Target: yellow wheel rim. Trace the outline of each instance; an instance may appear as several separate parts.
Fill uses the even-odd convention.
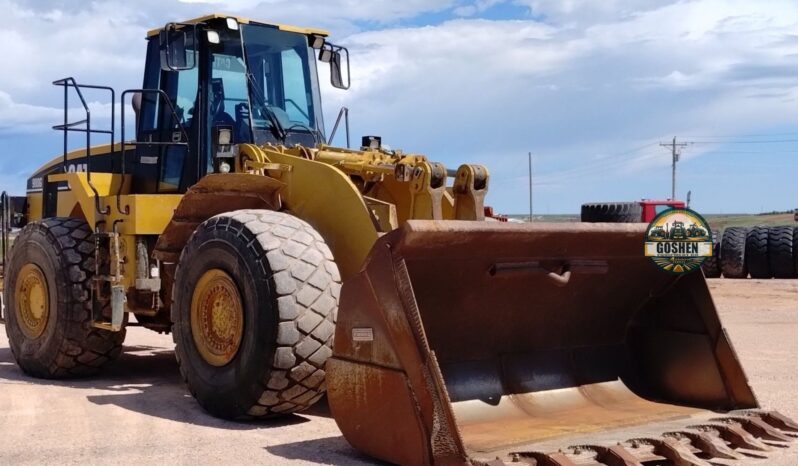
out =
[[[36,339],[44,333],[49,316],[49,292],[46,280],[42,271],[37,265],[28,262],[20,271],[17,277],[15,289],[16,304],[15,309],[17,320],[24,335],[31,339]]]
[[[190,321],[193,338],[196,348],[205,361],[214,366],[223,366],[231,361],[235,356],[239,348],[243,334],[243,306],[241,297],[237,287],[230,276],[225,272],[219,269],[210,269],[201,276],[195,288],[192,296]]]

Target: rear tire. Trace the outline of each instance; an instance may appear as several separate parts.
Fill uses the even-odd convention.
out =
[[[241,420],[295,412],[309,407],[321,398],[325,391],[325,363],[332,353],[332,344],[341,278],[331,253],[321,236],[307,223],[286,213],[262,210],[241,210],[216,216],[201,224],[184,247],[176,273],[172,316],[177,358],[181,373],[191,392],[203,408],[217,417]],[[203,311],[206,302],[210,311]],[[208,296],[222,296],[215,300]],[[206,286],[209,281],[217,285]]]
[[[19,234],[9,255],[4,288],[7,323],[6,328],[12,353],[19,366],[26,374],[41,378],[60,378],[94,374],[117,357],[120,352],[126,331],[112,332],[92,327],[92,312],[91,289],[94,272],[94,245],[91,228],[84,220],[70,218],[51,218],[28,224]],[[106,303],[105,310],[111,311]]]
[[[719,278],[721,275],[721,271],[719,258],[720,254],[720,237],[718,231],[712,231],[713,255],[709,257],[702,263],[701,267],[706,278]]]
[[[776,226],[769,229],[768,242],[768,253],[770,270],[774,278],[794,278],[795,276],[793,257],[793,226]]]
[[[769,227],[760,225],[754,227],[748,232],[745,251],[746,261],[751,278],[762,279],[768,279],[773,277],[770,268],[768,253],[768,247]]]
[[[725,278],[736,279],[747,278],[748,274],[748,270],[746,262],[745,248],[748,229],[744,227],[728,227],[723,232],[721,244],[721,249],[720,260],[722,273]]]
[[[642,207],[639,203],[633,202],[620,202],[616,203],[599,203],[583,204],[581,208],[581,222],[636,223],[641,222],[642,212]]]

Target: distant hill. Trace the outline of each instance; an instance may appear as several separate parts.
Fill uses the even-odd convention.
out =
[[[798,226],[798,222],[794,221],[792,212],[780,212],[776,213],[752,214],[702,214],[713,229],[721,230],[729,226],[744,226],[748,227],[758,225],[793,225]],[[534,215],[534,221],[541,222],[578,222],[580,218],[579,214],[557,214],[555,215]],[[528,215],[508,215],[508,217],[523,220],[527,219]]]
[[[744,226],[749,227],[757,225],[793,225],[798,226],[798,222],[795,222],[792,213],[768,213],[766,214],[703,214],[704,218],[708,221],[713,229],[721,230],[730,226]]]

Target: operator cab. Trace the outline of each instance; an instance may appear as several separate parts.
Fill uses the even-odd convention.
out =
[[[133,175],[133,191],[140,193],[171,192],[182,193],[206,174],[230,171],[229,157],[233,157],[234,145],[243,143],[315,146],[325,141],[316,59],[330,63],[332,86],[348,89],[348,52],[326,41],[327,32],[321,30],[260,23],[223,15],[211,15],[182,23],[169,23],[165,28],[149,32],[143,88],[134,100],[137,111],[135,153],[129,149],[126,164]],[[342,56],[347,68],[342,74]]]

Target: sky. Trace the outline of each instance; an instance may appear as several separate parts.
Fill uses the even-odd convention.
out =
[[[528,213],[529,206],[527,153],[532,152],[534,214],[576,213],[582,203],[671,197],[671,153],[659,143],[686,142],[677,166],[677,198],[692,192],[692,207],[703,213],[758,212],[798,208],[798,111],[798,3],[793,0],[634,0],[231,0],[224,3],[204,0],[99,0],[79,2],[63,0],[0,0],[5,19],[0,35],[5,50],[0,78],[0,189],[22,195],[26,178],[39,166],[62,152],[62,136],[49,128],[63,118],[61,91],[50,82],[71,75],[83,83],[111,85],[118,91],[141,86],[146,30],[219,10],[260,20],[326,28],[334,41],[350,48],[353,84],[348,92],[333,89],[322,76],[325,120],[329,132],[341,105],[349,108],[353,142],[363,135],[380,135],[391,148],[420,153],[453,169],[462,163],[484,163],[492,174],[487,202],[499,213]],[[95,125],[109,124],[110,107],[104,94],[89,94]],[[78,147],[83,141],[75,136],[70,146]]]

